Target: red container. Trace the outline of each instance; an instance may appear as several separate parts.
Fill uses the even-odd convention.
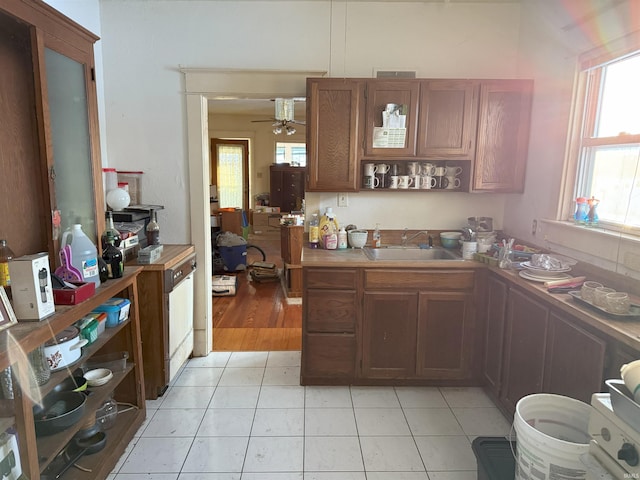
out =
[[[53,289],[54,304],[61,305],[74,305],[83,302],[95,294],[95,282],[84,282],[82,283],[70,282],[78,287],[75,289],[68,288],[62,289]]]

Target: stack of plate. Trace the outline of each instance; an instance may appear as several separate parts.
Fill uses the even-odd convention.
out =
[[[531,262],[527,261],[520,263],[524,269],[519,272],[520,276],[528,280],[539,282],[546,282],[552,280],[561,280],[570,278],[572,277],[566,273],[572,270],[570,266],[553,269],[547,269],[533,265]]]

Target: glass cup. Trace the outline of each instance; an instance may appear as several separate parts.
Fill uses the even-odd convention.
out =
[[[607,311],[617,314],[627,314],[630,309],[630,300],[628,294],[624,292],[612,292],[607,294],[606,295]]]
[[[597,306],[604,308],[608,307],[607,300],[607,294],[614,293],[615,291],[614,289],[602,286],[595,289],[593,303]]]
[[[592,303],[594,299],[595,295],[595,289],[604,285],[594,281],[585,281],[581,289],[581,298],[586,301]]]

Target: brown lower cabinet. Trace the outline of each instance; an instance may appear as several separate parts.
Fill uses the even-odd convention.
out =
[[[606,340],[583,327],[580,320],[536,298],[529,293],[489,273],[486,298],[485,358],[483,363],[485,386],[497,400],[504,411],[511,415],[515,412],[517,402],[526,395],[537,393],[551,393],[568,396],[589,403],[592,393],[602,391],[606,373],[605,367],[609,362],[607,352],[610,348]],[[622,356],[618,363],[625,363]]]
[[[479,357],[479,350],[475,347],[474,270],[407,270],[355,268],[304,268],[303,270],[303,339],[301,380],[303,384],[432,384],[439,382],[454,384],[475,384],[477,380],[473,367],[475,355]]]

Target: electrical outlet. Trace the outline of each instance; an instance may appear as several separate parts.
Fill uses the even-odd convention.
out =
[[[338,193],[338,207],[347,207],[348,205],[348,194],[346,193]]]

